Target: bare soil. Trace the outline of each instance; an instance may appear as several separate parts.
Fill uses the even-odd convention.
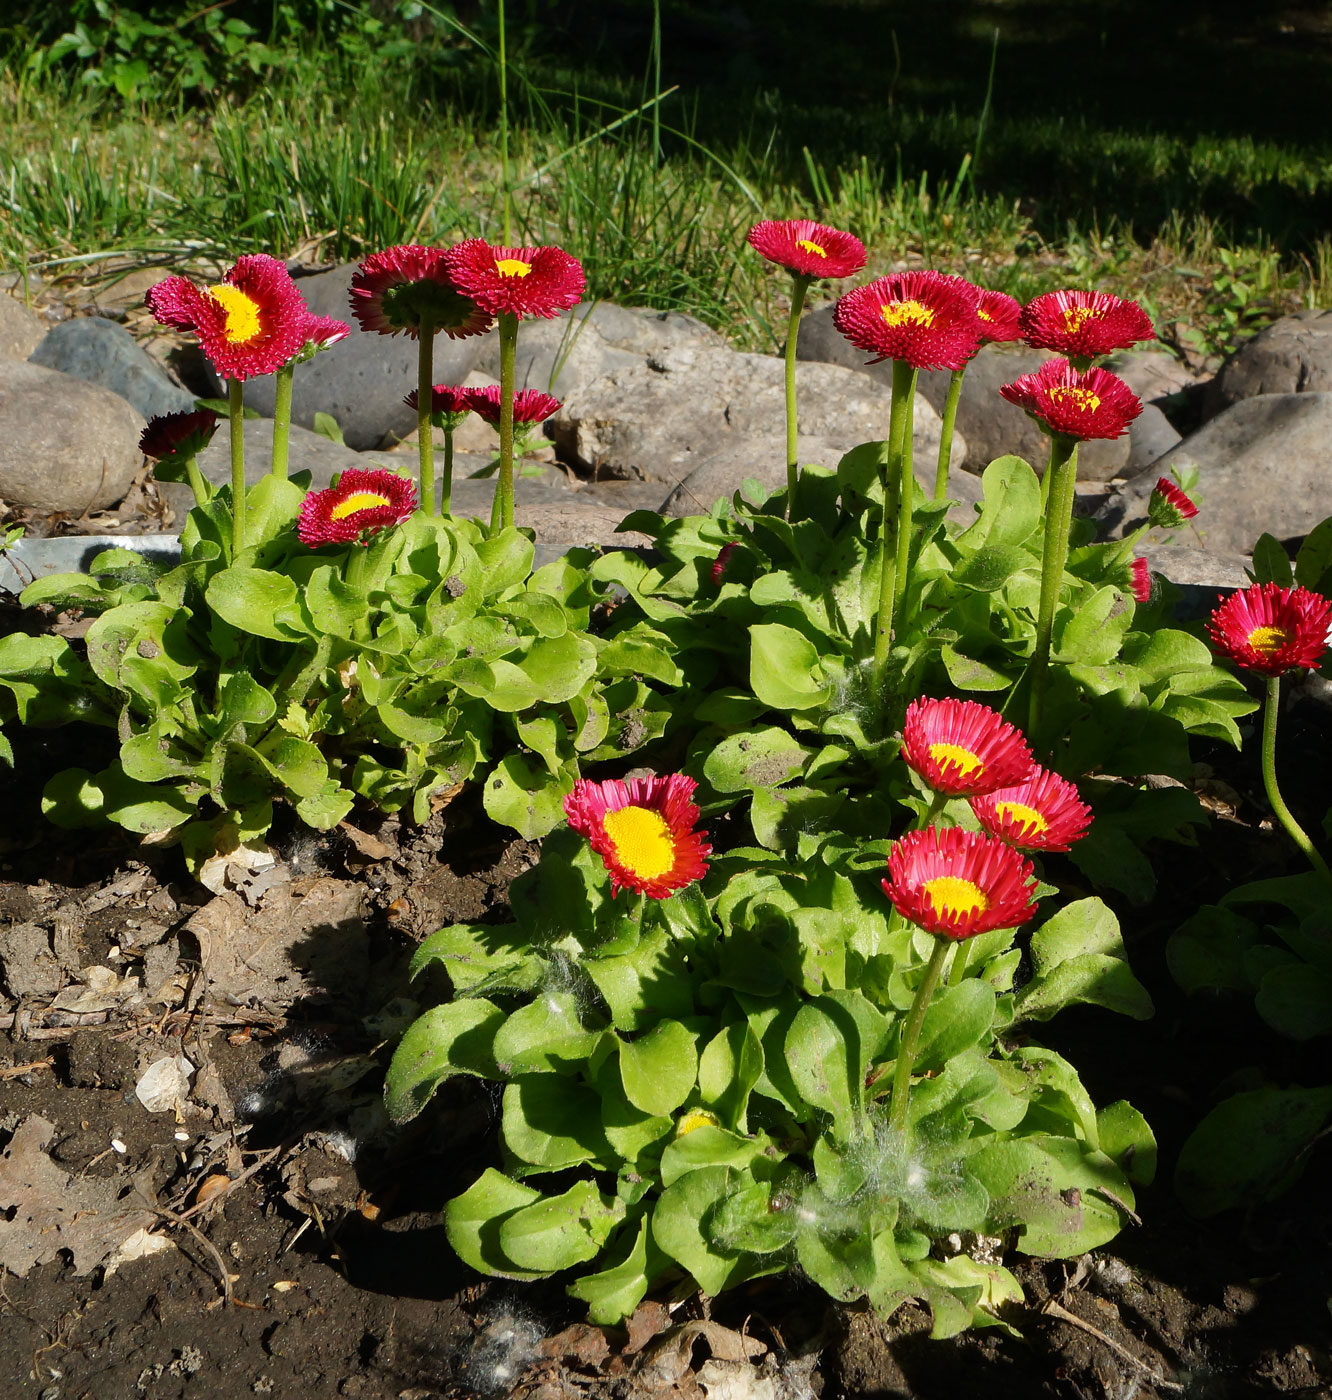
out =
[[[415,1124],[393,1130],[381,1111],[382,1074],[394,1037],[432,990],[409,985],[405,966],[417,941],[448,920],[503,918],[507,885],[537,854],[489,824],[464,793],[419,831],[392,819],[320,835],[293,829],[278,835],[279,862],[214,893],[187,879],[178,852],[44,827],[36,807],[43,771],[72,760],[68,732],[39,742],[20,731],[23,749],[0,829],[0,1193],[0,1396],[61,1400],[217,1400],[343,1396],[380,1400],[509,1395],[544,1400],[849,1400],[1199,1397],[1332,1396],[1332,1203],[1324,1155],[1286,1199],[1244,1215],[1194,1222],[1170,1191],[1170,1164],[1227,1072],[1251,1062],[1287,1083],[1326,1078],[1298,1047],[1276,1043],[1245,1005],[1187,1004],[1164,972],[1163,941],[1175,922],[1212,892],[1272,863],[1272,835],[1247,824],[1254,775],[1241,765],[1220,788],[1239,803],[1202,848],[1162,850],[1164,911],[1122,911],[1132,959],[1159,1006],[1154,1022],[1137,1026],[1096,1010],[1063,1014],[1045,1033],[1079,1067],[1098,1102],[1126,1096],[1147,1114],[1161,1141],[1162,1178],[1138,1202],[1143,1222],[1097,1254],[1065,1262],[1012,1261],[1029,1301],[1011,1317],[1023,1340],[988,1332],[932,1343],[925,1314],[909,1306],[890,1320],[833,1304],[799,1276],[762,1280],[709,1303],[684,1290],[645,1302],[627,1329],[590,1328],[556,1285],[493,1284],[453,1259],[439,1223],[441,1206],[496,1157],[496,1098],[488,1085],[454,1080]],[[151,1111],[142,1101],[145,1071],[180,1057],[189,1064],[178,1098]]]

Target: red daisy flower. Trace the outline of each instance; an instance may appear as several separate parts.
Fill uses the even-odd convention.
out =
[[[434,329],[456,339],[488,331],[493,317],[462,292],[447,270],[445,250],[417,245],[399,245],[373,255],[360,264],[350,286],[350,309],[363,330],[386,334],[405,332],[414,340],[426,315]]]
[[[1159,478],[1149,500],[1148,509],[1149,523],[1154,527],[1176,529],[1198,514],[1198,508],[1188,495],[1171,481],[1165,477]]]
[[[932,271],[913,271],[879,278],[846,294],[836,303],[833,319],[835,327],[854,345],[873,354],[872,364],[885,359],[903,360],[918,369],[962,369],[979,347],[982,324],[977,314],[977,289],[961,278]]]
[[[1102,292],[1062,290],[1035,297],[1022,311],[1021,330],[1028,343],[1034,347],[1052,349],[1066,356],[1089,360],[1116,350],[1130,348],[1138,342],[1157,338],[1150,319],[1137,303]]]
[[[1279,676],[1294,668],[1317,669],[1328,644],[1332,602],[1302,587],[1285,588],[1269,582],[1235,592],[1215,610],[1207,626],[1215,648],[1238,665],[1266,676]]]
[[[999,392],[1007,400],[1023,409],[1043,426],[1043,431],[1081,440],[1119,438],[1141,411],[1141,402],[1121,379],[1105,370],[1096,367],[1081,372],[1064,359],[1051,359],[1035,371],[1001,387]]]
[[[982,833],[956,828],[930,828],[910,832],[896,841],[888,857],[888,877],[882,881],[883,889],[897,910],[908,920],[932,934],[959,940],[997,929],[1015,927],[1035,915],[1037,905],[1032,897],[1033,865],[1014,848]]]
[[[800,276],[815,279],[838,279],[853,275],[865,266],[867,255],[864,244],[852,234],[805,219],[782,221],[764,220],[751,227],[747,235],[747,242],[765,258]]]
[[[401,523],[409,518],[417,507],[416,488],[410,480],[385,469],[368,470],[353,468],[342,472],[333,487],[308,493],[301,506],[297,527],[301,542],[312,548],[328,544],[369,543],[370,538],[383,528]]]
[[[175,456],[194,457],[207,446],[216,432],[221,417],[212,410],[204,409],[196,411],[185,411],[156,416],[150,419],[139,440],[139,448],[144,456],[160,461]]]
[[[550,318],[577,305],[585,286],[585,275],[580,262],[562,249],[554,246],[515,248],[495,247],[479,238],[464,241],[447,250],[446,266],[457,287],[491,315],[510,314],[519,317],[532,316]]]
[[[266,255],[241,256],[218,284],[201,290],[183,276],[169,276],[148,291],[145,303],[159,323],[196,334],[206,355],[222,378],[240,380],[277,371],[293,359],[305,347],[309,310],[282,262]]]
[[[1035,764],[1030,749],[1020,732],[992,709],[971,700],[919,698],[909,706],[904,720],[902,754],[904,761],[936,791],[953,796],[982,794],[1025,781]]]
[[[1130,588],[1136,601],[1145,604],[1151,601],[1153,586],[1149,567],[1145,558],[1135,557],[1132,562]]]
[[[467,387],[438,384],[431,387],[432,398],[431,409],[432,415],[443,415],[460,420],[474,410],[470,398],[472,391]],[[418,406],[418,392],[414,388],[405,397],[404,401],[411,409],[416,410]]]
[[[514,423],[540,423],[559,410],[562,401],[537,389],[525,389],[515,392],[513,406]],[[498,426],[500,419],[500,385],[491,385],[467,390],[469,406],[485,421]]]
[[[602,858],[612,878],[612,896],[625,887],[659,900],[705,875],[711,847],[705,842],[706,833],[693,830],[700,812],[691,799],[696,781],[680,773],[671,775],[596,782],[579,779],[563,803],[571,829],[583,835]]]
[[[1014,298],[1001,292],[988,289],[978,289],[977,314],[981,322],[981,343],[1006,343],[1022,339],[1021,318],[1023,305]]]
[[[1081,801],[1076,786],[1053,772],[1038,767],[1023,783],[970,798],[971,810],[987,833],[1016,847],[1026,850],[1066,851],[1086,834],[1092,818],[1091,808]]]
[[[730,559],[739,547],[738,543],[732,542],[722,547],[710,568],[711,578],[714,586],[721,587]]]

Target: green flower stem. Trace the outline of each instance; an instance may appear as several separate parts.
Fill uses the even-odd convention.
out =
[[[451,512],[451,490],[453,471],[454,429],[451,424],[444,428],[444,459],[441,492],[440,511],[443,516],[449,516]]]
[[[1035,734],[1041,718],[1047,681],[1053,623],[1068,553],[1077,465],[1077,440],[1062,435],[1052,437],[1051,458],[1047,473],[1050,483],[1045,519],[1040,596],[1038,611],[1036,644],[1028,669],[1031,680],[1028,733]]]
[[[899,475],[894,599],[893,603],[894,611],[899,613],[906,594],[909,571],[909,556],[912,533],[915,487],[913,471],[914,405],[917,371],[912,367],[905,397],[904,424],[898,465]],[[896,366],[894,376],[896,382]]]
[[[1332,875],[1326,862],[1291,813],[1279,790],[1275,767],[1276,733],[1279,703],[1279,676],[1268,677],[1264,713],[1261,763],[1266,794],[1274,812],[1283,827],[1326,883],[1332,884]]]
[[[234,563],[244,548],[245,540],[245,494],[243,388],[242,380],[228,379],[228,394],[232,499],[232,562]]]
[[[895,1068],[889,1118],[891,1129],[900,1135],[906,1131],[909,1085],[921,1028],[928,1005],[931,999],[950,945],[947,939],[936,936],[934,949],[926,966],[924,978],[916,993],[903,1031]]]
[[[514,520],[514,443],[513,404],[515,384],[515,364],[518,317],[511,313],[501,312],[498,318],[500,345],[500,384],[499,471],[491,529],[512,527]]]
[[[294,365],[288,364],[276,372],[271,468],[271,475],[284,480],[288,478],[289,446],[294,369]]]
[[[346,582],[350,588],[362,593],[366,591],[366,577],[369,547],[360,543],[353,543],[350,548],[345,573]],[[353,627],[353,637],[355,641],[369,641],[371,636],[368,605],[366,611],[355,620]]]
[[[951,373],[942,417],[939,454],[935,480],[934,499],[938,503],[946,500],[953,438],[958,405],[966,371],[964,367]]]
[[[786,519],[791,520],[799,519],[797,512],[798,450],[796,373],[798,332],[808,289],[814,279],[798,273],[792,273],[791,303],[785,352],[785,402],[786,422],[787,504]]]
[[[963,980],[970,956],[971,943],[968,938],[957,943],[950,966],[947,981],[947,986],[952,987],[957,985]]]
[[[418,420],[419,484],[420,495],[418,512],[428,517],[436,516],[432,420],[433,396],[433,344],[435,328],[428,312],[422,314],[418,330],[419,349],[417,398]]]
[[[908,417],[909,399],[914,390],[915,371],[904,361],[894,361],[888,455],[883,474],[884,500],[881,539],[881,571],[879,605],[875,636],[875,663],[880,669],[886,661],[891,647],[895,584],[896,555],[893,548],[890,521],[893,511],[894,491],[900,482],[900,466]]]
[[[191,455],[186,458],[184,463],[188,481],[195,498],[197,505],[204,505],[209,499],[209,488],[199,468],[196,455]]]

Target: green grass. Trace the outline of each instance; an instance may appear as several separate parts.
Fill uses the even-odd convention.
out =
[[[1294,233],[1332,201],[1332,165],[1321,146],[1148,127],[1130,111],[1116,128],[1086,109],[1059,117],[1009,108],[1000,73],[989,105],[982,76],[965,110],[933,103],[903,79],[877,107],[857,114],[852,98],[866,78],[862,60],[848,68],[841,105],[801,88],[808,105],[761,100],[723,121],[710,87],[651,101],[655,89],[599,60],[594,47],[585,72],[568,72],[560,55],[511,71],[514,230],[526,241],[560,243],[585,261],[590,295],[693,312],[744,347],[775,349],[784,330],[786,282],[744,247],[744,232],[755,219],[808,213],[856,231],[870,247],[872,273],[908,265],[940,266],[1023,297],[1067,283],[1101,286],[1143,299],[1168,338],[1199,356],[1223,350],[1268,317],[1301,304],[1324,304],[1332,290],[1332,241]],[[271,71],[253,94],[190,110],[165,98],[130,109],[55,70],[34,76],[15,60],[0,73],[0,265],[34,267],[46,277],[93,277],[136,260],[202,269],[252,250],[313,261],[354,259],[399,241],[444,242],[476,233],[499,240],[503,205],[492,67],[485,51],[440,70],[425,61],[369,68],[330,49],[296,55],[289,71]]]

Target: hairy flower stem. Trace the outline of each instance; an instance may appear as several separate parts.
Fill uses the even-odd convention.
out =
[[[451,515],[451,490],[453,471],[454,429],[451,423],[444,430],[444,458],[441,488],[440,513],[446,517]]]
[[[1332,886],[1332,875],[1327,864],[1288,808],[1279,790],[1275,766],[1276,734],[1279,704],[1279,676],[1270,676],[1267,681],[1266,698],[1264,712],[1261,761],[1265,789],[1270,805],[1284,829],[1325,882]]]
[[[288,364],[277,371],[275,378],[275,396],[271,460],[271,475],[282,480],[288,479],[289,446],[294,370],[294,366]]]
[[[914,508],[915,485],[913,471],[914,405],[917,372],[913,367],[905,395],[904,422],[898,467],[899,475],[897,508],[898,512],[896,541],[895,582],[893,608],[898,615],[904,601],[909,577],[909,560]]]
[[[964,940],[957,944],[949,969],[947,980],[947,986],[952,987],[958,985],[964,978],[969,959],[971,947],[970,940]]]
[[[957,410],[966,370],[965,366],[951,374],[942,416],[939,453],[935,479],[934,498],[935,502],[943,502],[947,496],[949,469]]]
[[[196,454],[187,456],[184,463],[188,481],[195,498],[196,504],[201,505],[205,504],[210,497],[209,487],[200,470]]]
[[[245,495],[243,385],[241,379],[228,379],[228,394],[232,499],[232,563],[236,561],[245,545]]]
[[[1046,689],[1053,623],[1068,553],[1077,465],[1077,440],[1061,435],[1052,437],[1051,457],[1047,472],[1049,487],[1042,556],[1041,587],[1038,610],[1036,643],[1028,669],[1031,684],[1029,703],[1028,735],[1036,733],[1041,719]]]
[[[422,313],[418,329],[419,346],[417,400],[418,422],[419,481],[420,495],[418,511],[428,517],[436,516],[432,420],[433,396],[433,345],[435,328],[428,313]]]
[[[910,398],[914,391],[915,370],[904,361],[894,361],[887,462],[883,470],[884,501],[881,533],[879,606],[876,626],[874,657],[877,669],[881,671],[891,648],[893,613],[896,584],[896,559],[890,522],[893,513],[894,493],[899,485],[903,440],[907,429]],[[900,507],[897,521],[900,527]]]
[[[926,966],[924,978],[915,995],[903,1031],[895,1068],[889,1118],[890,1128],[899,1135],[906,1133],[909,1085],[923,1020],[950,945],[949,940],[936,936],[933,950]]]
[[[796,371],[799,323],[804,309],[808,289],[813,279],[798,273],[792,273],[791,305],[785,351],[785,401],[786,423],[787,491],[786,519],[798,520],[797,507],[798,456]]]
[[[491,523],[491,531],[512,527],[514,520],[514,433],[513,404],[515,384],[515,365],[518,316],[502,311],[498,317],[500,345],[500,383],[499,472]]]

